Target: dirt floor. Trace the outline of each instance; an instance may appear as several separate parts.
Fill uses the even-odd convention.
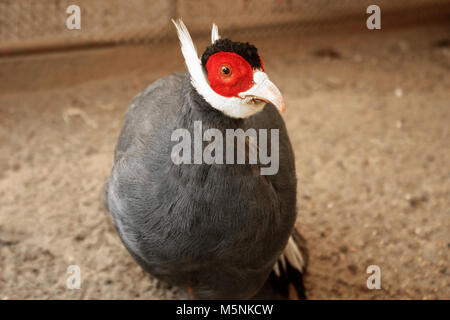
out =
[[[337,35],[322,34],[252,39],[263,57],[268,74],[284,94],[287,108],[285,119],[295,151],[298,180],[298,226],[308,241],[311,258],[306,284],[309,299],[450,299],[449,274],[450,228],[450,38],[449,25],[441,25],[357,33],[342,32]],[[131,98],[155,79],[183,68],[183,60],[177,42],[158,45],[110,48],[73,52],[0,58],[0,299],[155,299],[185,297],[179,292],[170,290],[145,274],[126,252],[101,208],[100,191],[111,169],[114,146]],[[382,290],[368,290],[366,268],[371,264],[379,265],[382,273]],[[80,265],[82,280],[80,291],[66,289],[67,269],[69,265]],[[207,44],[203,39],[199,49]]]

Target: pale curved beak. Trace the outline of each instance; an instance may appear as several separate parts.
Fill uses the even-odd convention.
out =
[[[267,76],[264,72],[259,71],[254,74],[255,85],[248,90],[239,94],[240,97],[246,99],[261,100],[272,104],[282,113],[286,112],[284,100],[278,88],[269,80]]]

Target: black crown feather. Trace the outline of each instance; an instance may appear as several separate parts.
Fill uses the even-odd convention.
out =
[[[206,67],[206,64],[210,56],[216,53],[221,52],[233,52],[239,55],[245,59],[249,63],[253,69],[257,69],[261,68],[261,60],[258,54],[256,47],[247,42],[245,43],[232,41],[228,39],[219,39],[211,45],[207,47],[201,58],[202,65]]]

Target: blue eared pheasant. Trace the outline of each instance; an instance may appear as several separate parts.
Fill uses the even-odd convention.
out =
[[[213,24],[211,45],[207,47],[200,59],[186,27],[181,20],[175,23],[188,72],[173,74],[156,81],[135,97],[126,115],[126,119],[115,149],[114,165],[104,189],[104,202],[125,247],[140,266],[154,277],[174,285],[184,287],[197,299],[235,299],[288,297],[288,286],[293,285],[299,297],[305,297],[302,276],[305,272],[307,257],[304,240],[294,228],[296,217],[296,180],[294,155],[284,122],[279,113],[285,110],[284,101],[277,87],[269,80],[257,50],[253,45],[220,38],[217,27]],[[184,128],[193,133],[195,121],[201,121],[203,129],[214,128],[225,134],[226,129],[279,129],[279,171],[273,175],[260,175],[261,163],[229,164],[175,164],[170,157],[175,142],[170,139],[175,129]]]

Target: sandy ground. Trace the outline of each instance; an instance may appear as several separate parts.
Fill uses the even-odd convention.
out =
[[[281,38],[253,39],[264,59],[268,74],[284,94],[288,110],[285,119],[295,151],[299,192],[298,226],[308,241],[311,258],[306,284],[310,299],[450,299],[449,273],[450,227],[450,76],[449,24],[375,32],[305,35],[287,35]],[[0,59],[0,298],[7,299],[129,299],[158,299],[182,296],[147,276],[133,261],[122,245],[101,208],[99,192],[111,169],[114,146],[131,98],[149,83],[162,76],[184,68],[177,42],[158,46],[125,47]],[[369,290],[366,286],[366,267],[378,264],[382,273],[382,290]],[[68,265],[80,265],[82,279],[81,290],[67,290],[66,285]]]

